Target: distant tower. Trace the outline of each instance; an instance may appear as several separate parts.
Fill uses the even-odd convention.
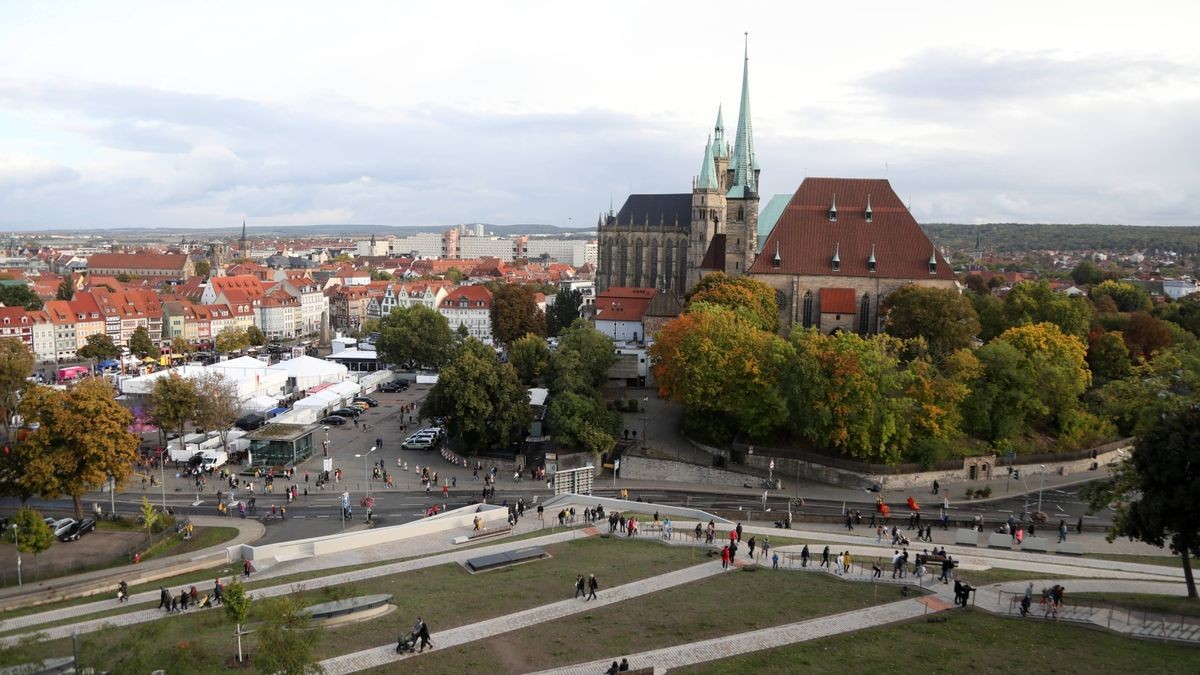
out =
[[[247,243],[246,222],[244,218],[239,247],[239,253],[242,258],[249,258],[249,252],[248,254]]]

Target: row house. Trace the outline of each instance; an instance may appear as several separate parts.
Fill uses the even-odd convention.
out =
[[[460,286],[449,292],[440,302],[438,310],[447,320],[452,330],[458,330],[460,326],[465,326],[469,335],[487,344],[492,344],[491,318],[492,294],[484,285]]]
[[[228,305],[220,304],[207,304],[201,306],[207,313],[209,324],[210,336],[215,340],[225,329],[233,329],[238,327],[238,319]]]
[[[27,310],[19,305],[11,307],[0,307],[0,338],[16,338],[33,351],[33,343],[34,321]]]
[[[418,305],[437,311],[448,291],[454,288],[454,284],[444,281],[422,281],[418,282],[393,283],[389,285],[384,294],[379,300],[381,316],[387,316],[394,308],[406,308]]]
[[[78,296],[89,295],[94,299],[105,318],[105,331],[116,346],[126,346],[133,333],[139,328],[145,328],[150,339],[157,343],[163,340],[163,318],[161,302],[157,293],[147,290],[132,290],[121,292],[110,292],[104,288],[94,288]]]
[[[256,309],[257,317],[257,324],[268,339],[291,339],[299,336],[302,325],[302,309],[300,300],[290,294],[283,288],[275,287],[263,297]]]
[[[246,299],[253,303],[265,296],[265,286],[260,278],[251,274],[241,274],[236,276],[213,277],[208,280],[200,297],[201,304],[211,304],[229,302],[228,293],[234,292],[238,300]]]
[[[57,360],[56,340],[55,327],[48,314],[43,310],[36,310],[28,313],[33,323],[32,348],[38,362],[52,362]]]
[[[87,339],[92,335],[106,333],[107,320],[94,297],[89,294],[77,294],[73,299],[67,302],[75,322],[75,336],[76,340],[75,351],[87,345]]]
[[[75,318],[70,305],[70,301],[60,300],[54,300],[44,303],[43,310],[50,319],[54,332],[54,360],[72,359],[76,356],[77,343]]]
[[[0,307],[0,338],[13,338],[18,340],[32,352],[38,362],[56,361],[58,357],[56,347],[54,324],[51,322],[49,314],[43,310],[27,310],[22,307]]]
[[[331,326],[337,329],[345,329],[354,330],[359,328],[367,317],[367,305],[369,301],[369,293],[364,284],[360,286],[334,286],[326,291],[329,301]]]
[[[366,310],[367,317],[377,319],[381,318],[382,306],[382,300],[391,285],[391,281],[372,281],[367,285],[368,299]]]
[[[300,301],[300,335],[310,335],[318,333],[322,328],[329,312],[329,302],[319,285],[303,271],[286,271],[280,270],[277,275],[275,287],[281,288]]]

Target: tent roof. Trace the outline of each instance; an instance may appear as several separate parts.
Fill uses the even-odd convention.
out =
[[[286,372],[290,378],[300,375],[346,374],[347,370],[345,366],[322,359],[302,355],[276,364],[270,367],[271,370],[278,370]]]

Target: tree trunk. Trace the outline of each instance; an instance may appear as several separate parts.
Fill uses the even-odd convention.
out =
[[[1181,553],[1183,566],[1189,599],[1195,599],[1200,598],[1200,595],[1198,595],[1196,583],[1193,573],[1188,547],[1185,546],[1181,548]]]
[[[72,495],[75,518],[77,520],[82,520],[83,516],[82,497],[78,494]]]
[[[243,660],[242,643],[241,637],[242,633],[240,627],[240,623],[236,624],[236,628],[238,651],[238,655],[237,659],[240,664]]]

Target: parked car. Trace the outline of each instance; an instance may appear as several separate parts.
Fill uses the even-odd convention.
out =
[[[370,407],[377,407],[379,404],[377,400],[371,397],[365,396],[354,397],[353,402],[356,403],[363,403]]]
[[[417,436],[411,437],[402,443],[402,448],[410,450],[428,450],[433,448],[436,443],[436,438],[428,435],[422,436]]]
[[[408,383],[406,381],[398,380],[393,380],[383,384],[379,388],[379,392],[392,393],[406,391],[408,387]]]
[[[331,414],[335,416],[358,418],[361,414],[362,411],[356,408],[348,408],[350,407],[334,410]]]
[[[347,423],[346,418],[339,416],[334,415],[330,415],[322,419],[320,422],[325,425],[338,426],[344,425]]]
[[[354,401],[349,403],[347,407],[350,408],[354,408],[359,410],[362,412],[366,412],[370,407],[367,403],[359,401]]]
[[[55,537],[61,537],[61,535],[77,522],[72,518],[63,518],[53,522],[51,526],[53,533]]]
[[[83,520],[74,522],[61,534],[57,536],[62,541],[73,541],[78,539],[82,536],[95,530],[96,524],[94,520],[90,518],[84,518]]]

